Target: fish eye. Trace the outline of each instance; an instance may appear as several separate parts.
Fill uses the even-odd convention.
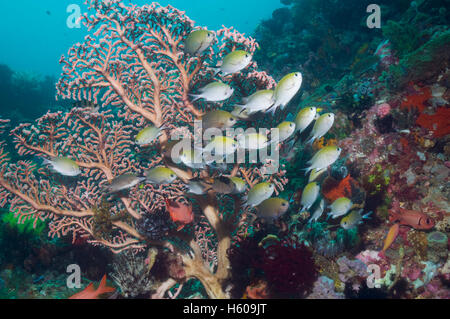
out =
[[[295,76],[298,77],[298,73],[295,73]]]
[[[172,178],[176,176],[173,174],[170,175]]]
[[[341,148],[339,147],[338,146],[337,151],[341,151]]]
[[[427,225],[428,224],[430,224],[430,219],[428,217],[426,220]]]
[[[282,203],[282,206],[286,206],[286,203]]]
[[[235,121],[235,119],[234,118],[230,118],[230,121]]]
[[[309,109],[312,111],[315,109],[312,107]]]
[[[328,117],[331,117],[331,114],[328,114]]]

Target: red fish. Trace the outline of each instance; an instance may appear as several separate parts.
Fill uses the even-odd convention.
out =
[[[389,219],[391,222],[398,223],[402,226],[408,226],[420,230],[427,230],[433,228],[435,224],[434,220],[424,213],[417,211],[409,210],[401,208],[397,208],[398,212],[390,211]]]
[[[102,278],[100,283],[97,289],[95,291],[95,289],[92,282],[82,291],[77,293],[70,297],[68,298],[71,299],[99,299],[99,296],[105,293],[115,292],[115,288],[111,287],[108,287],[106,281],[106,273]]]
[[[192,208],[191,204],[190,206],[166,199],[165,200],[166,204],[166,208],[169,213],[171,218],[173,222],[177,223],[178,221],[181,225],[177,228],[177,231],[183,229],[185,225],[190,223],[193,221],[194,217]]]

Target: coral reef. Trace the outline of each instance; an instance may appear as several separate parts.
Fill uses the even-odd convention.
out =
[[[333,281],[333,280],[325,276],[320,276],[314,284],[313,290],[311,294],[306,298],[311,299],[344,299],[344,294],[335,291],[335,285]]]
[[[89,13],[81,17],[89,34],[61,57],[62,74],[56,85],[57,103],[53,98],[53,80],[15,72],[0,64],[0,99],[12,107],[0,115],[12,120],[0,120],[0,297],[29,298],[99,297],[102,291],[117,292],[110,298],[240,298],[247,299],[292,298],[324,299],[433,298],[449,299],[450,173],[450,13],[443,0],[394,1],[380,0],[383,11],[382,29],[369,29],[364,18],[369,0],[282,0],[283,7],[274,11],[271,18],[261,22],[251,38],[230,27],[206,32],[212,42],[203,50],[189,50],[188,37],[203,29],[177,8],[151,3],[140,7],[117,0],[87,0]],[[204,125],[212,111],[231,111],[232,118],[217,122],[222,134],[230,120],[236,128],[273,128],[285,121],[309,120],[307,126],[290,134],[282,143],[267,142],[279,152],[279,162],[212,162],[190,163],[186,153],[176,156],[177,139],[187,140],[190,148],[204,150],[215,141],[205,138],[200,146],[190,144],[203,130],[195,130],[199,121]],[[234,108],[256,91],[283,88],[281,77],[295,71],[305,80],[300,92],[273,114],[261,112],[249,115]],[[264,181],[274,189],[268,197],[277,197],[287,209],[275,214],[265,199],[253,207],[249,205],[250,190]],[[75,263],[83,269],[83,290],[77,293],[65,286],[65,265]],[[233,92],[226,100],[214,101],[203,95],[206,85],[218,80],[229,85]],[[226,57],[240,49],[253,59],[240,72],[225,73]],[[326,150],[339,152],[333,163],[324,163],[312,157]],[[157,166],[170,171],[170,181],[149,176]],[[106,274],[97,292],[90,288],[105,273],[114,280],[115,288],[106,285]],[[54,163],[59,160],[75,169],[67,174]],[[141,143],[142,132],[156,132],[151,141]],[[232,178],[240,178],[246,186],[244,191],[239,190]],[[296,118],[302,109],[312,113],[310,118]],[[320,119],[326,112],[333,121],[323,124]],[[24,116],[31,99],[37,106]],[[368,277],[373,275],[375,287],[369,287]],[[240,142],[233,140],[232,147],[241,148]]]
[[[427,259],[435,263],[439,263],[446,260],[448,253],[448,238],[446,234],[441,232],[436,231],[428,234],[427,239],[428,246],[428,250]]]

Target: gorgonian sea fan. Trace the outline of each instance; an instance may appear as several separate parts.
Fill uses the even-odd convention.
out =
[[[173,235],[186,244],[179,247],[160,237],[151,235],[151,240],[137,230],[139,225],[155,226],[140,222],[146,212],[154,212],[164,207],[164,198],[184,202],[190,201],[185,192],[185,183],[194,177],[214,178],[208,169],[197,172],[176,165],[163,155],[172,133],[178,130],[192,136],[191,123],[216,106],[202,101],[192,103],[188,94],[216,78],[212,68],[233,50],[242,49],[253,54],[258,46],[255,40],[229,27],[215,32],[218,41],[200,56],[185,55],[183,41],[194,28],[194,23],[182,12],[170,6],[164,7],[156,3],[142,6],[128,5],[119,0],[87,1],[90,12],[82,17],[89,33],[81,43],[76,43],[60,61],[64,68],[57,84],[58,98],[89,101],[100,106],[98,111],[91,108],[75,108],[67,112],[47,113],[34,123],[21,124],[10,132],[20,156],[30,155],[47,158],[69,157],[80,167],[81,173],[70,184],[58,183],[50,171],[29,160],[11,163],[3,148],[0,154],[0,204],[16,212],[20,219],[49,219],[50,236],[72,235],[74,242],[81,237],[94,245],[104,246],[116,253],[126,250],[146,250],[152,246],[169,247],[180,260],[187,278],[196,278],[201,281],[210,297],[229,298],[222,285],[230,275],[227,252],[237,227],[246,224],[240,196],[224,197],[212,191],[195,202],[195,209],[209,225],[212,236],[197,236],[203,227],[192,227],[190,232],[178,232]],[[252,62],[245,70],[230,76],[219,76],[221,81],[226,82],[235,89],[235,95],[220,107],[228,111],[243,98],[260,89],[274,88],[275,81],[264,72],[258,71],[256,63]],[[141,176],[147,170],[162,164],[172,169],[179,179],[167,185],[144,184],[134,187],[112,199],[101,190],[118,176],[131,173]],[[250,188],[261,181],[267,181],[276,185],[276,194],[283,190],[287,181],[284,170],[268,176],[256,164],[242,163],[230,168],[229,176],[242,176]],[[148,125],[166,128],[145,154],[134,142],[135,134]],[[106,198],[110,203],[110,220],[95,218],[96,210]],[[224,200],[235,201],[232,217],[224,220]],[[265,117],[264,121],[255,122],[255,128],[277,126],[276,118]],[[168,278],[159,291],[160,297],[175,285],[179,278]],[[100,228],[96,224],[101,219],[108,224],[108,233],[101,236],[92,230]],[[206,254],[204,249],[215,250]],[[205,263],[205,256],[211,260]]]

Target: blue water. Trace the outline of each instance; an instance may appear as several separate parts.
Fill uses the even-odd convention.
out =
[[[58,76],[60,72],[59,59],[75,42],[81,41],[86,33],[85,28],[77,29],[69,29],[65,23],[69,15],[66,11],[68,4],[77,4],[84,8],[84,0],[45,0],[41,1],[31,0],[22,0],[8,1],[2,0],[0,4],[0,10],[3,14],[0,20],[0,28],[2,36],[0,47],[0,64],[8,64],[13,70]],[[212,29],[217,29],[224,25],[228,27],[233,26],[241,32],[251,34],[259,22],[270,17],[273,10],[283,5],[277,0],[216,0],[212,1],[198,0],[162,0],[161,5],[171,5],[186,12],[189,17],[195,21],[197,25],[202,25]],[[152,1],[134,0],[134,4],[141,5]],[[127,4],[131,1],[123,1]]]

